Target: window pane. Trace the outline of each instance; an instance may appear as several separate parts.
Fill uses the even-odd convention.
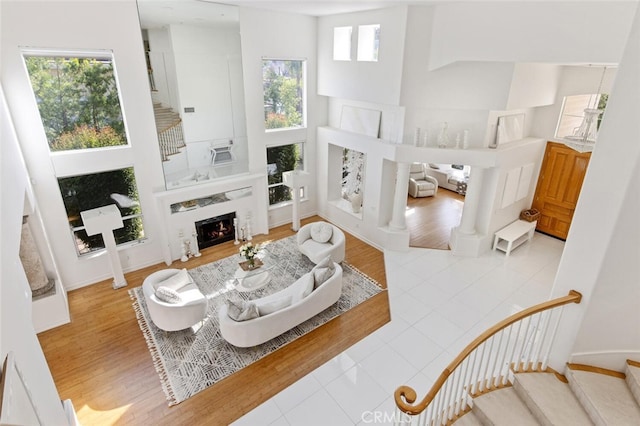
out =
[[[375,24],[373,25],[362,25],[358,27],[358,42],[357,61],[371,61],[378,62],[378,57],[380,28],[380,24]]]
[[[565,96],[563,106],[556,132],[556,137],[563,138],[575,135],[578,129],[581,125],[585,114],[584,110],[588,108],[604,110],[608,99],[608,94],[586,94],[584,95],[579,95]],[[602,117],[601,113],[598,119],[597,127],[599,127]]]
[[[283,184],[282,173],[296,169],[303,170],[304,161],[303,150],[303,143],[297,143],[295,144],[285,145],[267,148],[267,163],[269,194],[269,201],[270,205],[292,200],[292,190]]]
[[[276,129],[304,127],[304,61],[290,60],[263,60],[263,83],[264,99],[265,129]]]
[[[26,56],[25,61],[42,121],[51,151],[61,151],[123,145],[127,142],[113,66],[111,58],[59,57]]]
[[[124,227],[114,231],[115,239],[118,244],[139,240],[144,237],[141,214],[133,168],[127,168],[113,171],[71,177],[59,178],[58,181],[70,226],[74,231],[79,254],[102,249],[104,245],[101,235],[88,236],[84,230],[80,212],[114,203],[118,207],[123,218]]]
[[[338,60],[351,61],[351,49],[352,29],[351,25],[347,27],[335,27],[334,30],[333,58],[334,60]]]

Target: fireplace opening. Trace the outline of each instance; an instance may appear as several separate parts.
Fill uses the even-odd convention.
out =
[[[236,216],[234,212],[223,215],[206,219],[195,223],[197,235],[198,248],[201,250],[227,241],[233,240],[235,237],[235,231],[233,223]]]

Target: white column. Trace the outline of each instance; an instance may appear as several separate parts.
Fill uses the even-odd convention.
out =
[[[300,204],[300,189],[310,183],[310,173],[298,170],[283,172],[283,182],[287,187],[291,188],[293,193],[292,214],[292,230],[297,232],[300,228],[300,216],[299,212]]]
[[[406,229],[406,222],[405,215],[407,203],[408,188],[408,184],[410,167],[410,163],[397,163],[396,181],[391,222],[389,222],[389,228],[393,230],[402,230]]]
[[[472,235],[476,233],[475,226],[481,193],[484,169],[472,166],[470,172],[461,220],[458,230],[459,234]]]

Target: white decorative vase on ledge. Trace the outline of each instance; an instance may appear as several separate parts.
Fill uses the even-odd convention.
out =
[[[352,207],[353,214],[354,213],[360,213],[362,205],[363,199],[362,194],[358,193],[355,193],[350,196],[350,200]]]

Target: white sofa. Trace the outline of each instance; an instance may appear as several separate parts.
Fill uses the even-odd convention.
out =
[[[243,321],[235,321],[229,317],[227,304],[223,305],[219,311],[219,326],[222,337],[231,344],[238,347],[249,347],[258,345],[274,338],[318,314],[338,301],[342,291],[342,269],[339,264],[334,263],[335,270],[333,274],[317,288],[304,298],[270,314]],[[276,293],[251,301],[260,306],[296,296],[301,290],[308,278],[309,272],[288,287]]]
[[[463,170],[453,169],[450,164],[436,164],[430,163],[425,165],[425,171],[426,175],[434,177],[437,181],[439,187],[447,189],[456,192],[458,188],[458,182],[466,182],[466,178],[469,174],[469,166],[464,166]]]
[[[333,261],[339,263],[343,261],[345,257],[345,245],[346,243],[345,236],[341,229],[327,222],[319,221],[304,225],[298,230],[296,238],[298,247],[301,253],[307,256],[313,263],[317,264],[327,256],[330,255]],[[315,227],[324,227],[332,229],[330,238],[326,241],[314,237],[315,233],[313,232]]]
[[[202,321],[206,318],[207,308],[208,302],[206,297],[192,281],[183,285],[176,289],[181,299],[178,303],[170,303],[160,300],[156,295],[156,289],[161,286],[169,279],[181,272],[179,269],[164,269],[151,274],[143,281],[142,288],[149,314],[154,324],[159,328],[166,331],[176,331],[185,329],[193,326]]]

